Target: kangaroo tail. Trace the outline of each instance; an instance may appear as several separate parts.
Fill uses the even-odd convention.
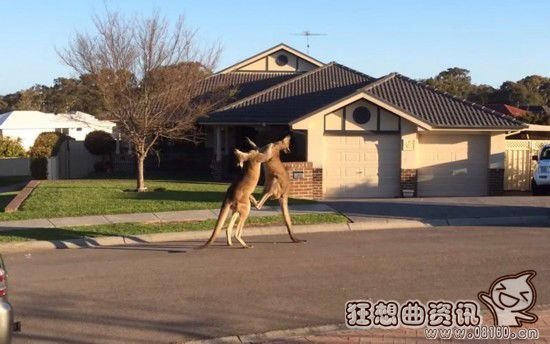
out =
[[[287,195],[283,195],[279,200],[280,205],[283,215],[286,228],[287,228],[288,234],[290,238],[293,242],[303,242],[306,241],[302,239],[298,239],[293,233],[292,228],[292,224],[290,215],[288,207],[288,197]]]
[[[213,231],[211,236],[207,242],[199,248],[205,248],[211,245],[220,231],[224,225],[229,213],[230,209],[230,204],[225,202],[224,202],[220,211],[216,224],[215,228]]]

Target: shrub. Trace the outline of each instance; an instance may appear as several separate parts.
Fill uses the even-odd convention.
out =
[[[0,158],[26,157],[26,153],[21,143],[21,138],[0,137]]]
[[[58,149],[63,142],[69,139],[69,137],[60,133],[54,132],[46,132],[40,134],[36,139],[34,143],[29,152],[29,155],[34,158],[39,157],[51,157],[57,154]]]
[[[60,133],[52,132],[47,132],[39,134],[29,152],[31,159],[30,168],[33,179],[47,179],[47,158],[56,155],[62,143],[69,139],[69,137]]]
[[[30,165],[31,175],[33,179],[47,179],[47,165],[48,161],[46,157],[33,157],[32,159],[31,157]]]
[[[108,155],[114,152],[116,147],[116,143],[112,135],[104,131],[98,131],[93,131],[88,134],[85,139],[84,144],[86,148],[91,154],[96,155]]]

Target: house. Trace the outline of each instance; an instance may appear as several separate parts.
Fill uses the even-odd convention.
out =
[[[494,103],[496,104],[488,104],[487,107],[504,114],[520,119],[528,115],[529,111],[516,107],[506,104],[498,103]]]
[[[80,112],[61,114],[46,113],[38,111],[12,111],[0,115],[0,136],[16,138],[21,138],[24,149],[29,149],[33,144],[38,135],[44,132],[59,132],[67,135],[78,141],[83,141],[88,133],[96,130],[100,130],[112,133],[116,123],[108,121],[101,121],[89,114]]]
[[[209,134],[208,144],[213,146],[214,156],[213,167],[216,172],[222,169],[225,161],[232,159],[232,148],[248,136],[259,141],[263,138],[292,132],[294,157],[288,168],[299,196],[316,198],[337,197],[400,197],[404,195],[425,196],[466,196],[495,195],[503,193],[505,134],[526,127],[523,123],[510,116],[439,91],[397,73],[375,78],[335,62],[323,63],[284,44],[280,44],[224,69],[211,76],[204,82],[203,93],[222,84],[234,87],[238,90],[231,102],[213,112],[200,122]]]

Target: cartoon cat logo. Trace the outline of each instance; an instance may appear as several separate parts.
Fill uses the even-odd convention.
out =
[[[496,326],[502,326],[517,327],[522,326],[522,323],[535,323],[538,319],[537,315],[527,312],[534,307],[536,299],[536,291],[531,281],[536,275],[536,271],[528,270],[519,273],[515,275],[507,275],[499,278],[493,282],[488,292],[480,292],[478,295],[479,300],[488,306],[492,313],[494,320]]]

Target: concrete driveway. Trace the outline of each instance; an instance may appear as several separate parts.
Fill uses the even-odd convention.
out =
[[[510,217],[527,216],[531,217],[540,216],[550,216],[550,196],[537,197],[531,196],[504,196],[500,197],[460,197],[379,199],[329,199],[324,202],[345,215],[355,222],[371,221],[378,218],[405,219],[411,219],[425,221],[436,219],[481,218]]]

